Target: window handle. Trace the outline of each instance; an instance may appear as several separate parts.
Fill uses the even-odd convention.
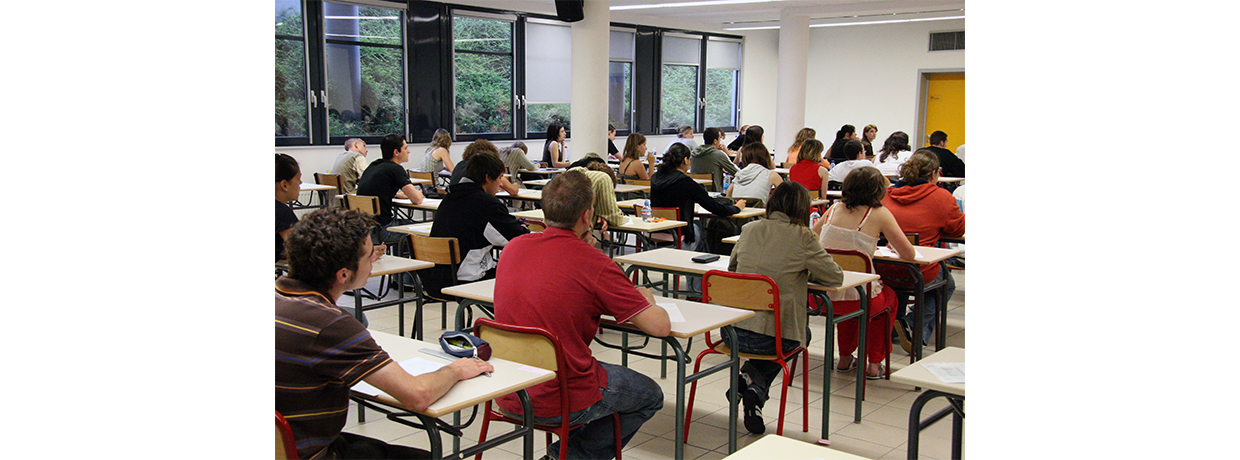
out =
[[[311,90],[310,92],[309,90],[309,96],[311,107],[312,109],[317,108],[318,101],[316,96],[315,91]]]

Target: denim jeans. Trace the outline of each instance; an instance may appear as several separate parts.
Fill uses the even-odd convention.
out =
[[[748,374],[750,382],[748,389],[754,390],[759,396],[759,408],[764,407],[765,402],[769,399],[769,389],[782,370],[782,366],[774,361],[749,359],[742,365],[741,374]],[[738,351],[743,353],[766,354],[775,354],[775,337],[739,328],[733,328],[736,334]],[[795,340],[783,339],[783,347],[785,351],[789,351],[801,344]],[[724,340],[728,340],[730,336],[726,328],[721,330]],[[812,341],[808,327],[806,334],[807,342]]]
[[[589,407],[570,414],[570,424],[575,425],[585,424],[569,432],[567,459],[610,459],[615,457],[614,432],[611,414],[619,413],[621,429],[621,447],[627,444],[645,422],[654,416],[663,406],[664,394],[656,382],[639,372],[621,366],[598,362],[607,372],[608,386],[601,388],[602,399]],[[557,417],[533,417],[536,423],[558,425],[563,421]],[[559,447],[561,439],[548,446],[547,455],[559,459]]]
[[[937,310],[937,298],[936,291],[927,291],[924,297],[925,301],[925,307],[922,312],[923,337],[923,345],[928,344],[930,336],[935,326],[935,313]],[[956,288],[955,282],[948,269],[942,269],[934,281],[946,279],[947,283],[943,286],[938,288],[943,290],[945,302],[949,302]],[[898,316],[906,321],[910,328],[914,326],[914,318],[904,299],[900,299],[898,306],[899,309]]]

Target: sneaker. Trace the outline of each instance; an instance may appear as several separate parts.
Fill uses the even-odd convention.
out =
[[[742,394],[744,409],[744,425],[749,432],[755,434],[763,434],[765,431],[765,425],[761,413],[761,409],[758,404],[759,396],[757,392],[748,387]]]
[[[913,353],[913,347],[911,329],[904,318],[897,318],[895,328],[901,347],[906,353],[911,354]]]

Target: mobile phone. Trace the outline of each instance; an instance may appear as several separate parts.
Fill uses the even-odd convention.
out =
[[[721,257],[716,254],[705,254],[693,257],[691,260],[696,263],[709,263],[717,260]]]

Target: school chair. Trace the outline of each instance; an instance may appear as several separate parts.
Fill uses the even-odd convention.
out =
[[[299,458],[292,433],[291,428],[285,418],[277,411],[275,411],[275,460],[298,460]]]
[[[345,195],[341,175],[337,174],[319,173],[317,172],[313,174],[317,184],[335,186],[337,189],[335,196],[340,196]],[[339,203],[333,203],[333,206],[337,206]]]
[[[874,265],[871,256],[855,250],[848,250],[827,248],[826,251],[843,270],[864,273],[875,273]],[[867,337],[858,336],[857,363],[861,365],[868,362],[866,351]],[[885,346],[885,379],[890,379],[891,367],[891,342],[888,337],[884,340]],[[887,322],[893,321],[892,312],[888,309],[884,309],[878,312],[867,312],[865,316],[868,321],[880,317],[886,317]],[[872,298],[871,286],[868,282],[865,288],[867,298]],[[862,395],[864,400],[865,390],[865,378],[858,383],[862,386]],[[868,334],[881,334],[885,332],[866,329]],[[847,312],[841,313],[833,312],[833,316],[851,313]],[[827,357],[828,363],[835,357]],[[832,321],[833,326],[839,324]]]
[[[798,359],[802,358],[802,398],[803,432],[808,432],[808,353],[803,344],[790,351],[784,351],[782,344],[781,307],[778,287],[772,279],[766,275],[738,273],[716,270],[709,270],[702,277],[702,302],[761,312],[768,311],[774,315],[775,331],[776,354],[766,355],[739,352],[739,358],[774,361],[783,368],[779,411],[776,435],[782,435],[789,386],[792,382]],[[700,353],[695,362],[694,373],[699,373],[703,357],[712,354],[721,354],[730,356],[731,350],[722,340],[713,340],[708,331],[705,335],[707,348]],[[684,435],[687,443],[698,381],[694,381],[691,386],[686,411]],[[737,389],[735,396],[739,402],[740,394],[744,389]]]
[[[450,271],[450,286],[457,284],[457,272],[459,265],[462,261],[457,238],[432,237],[416,235],[410,235],[412,243],[412,257],[418,260],[434,263],[438,266],[447,266]],[[447,303],[456,301],[454,297],[441,294],[433,295],[426,291],[425,281],[422,285],[422,292],[419,293],[414,328],[416,332],[416,339],[421,340],[423,331],[422,322],[422,306],[427,303],[441,303],[441,329],[447,330]]]
[[[550,332],[542,328],[512,325],[485,318],[479,318],[474,322],[473,334],[489,343],[492,349],[492,356],[530,366],[555,371],[560,389],[568,388],[568,375],[560,369],[567,369],[565,352],[558,338]],[[567,454],[567,442],[570,432],[580,426],[568,424],[573,400],[562,390],[559,394],[561,423],[557,425],[534,424],[533,429],[547,432],[547,445],[551,443],[552,432],[560,439],[559,459],[564,460]],[[518,414],[508,414],[492,407],[493,401],[488,401],[485,406],[478,442],[485,442],[490,422],[497,421],[521,425],[523,421]],[[619,413],[612,413],[614,432],[615,458],[621,460],[621,434]],[[474,460],[481,460],[483,453],[478,453]]]

